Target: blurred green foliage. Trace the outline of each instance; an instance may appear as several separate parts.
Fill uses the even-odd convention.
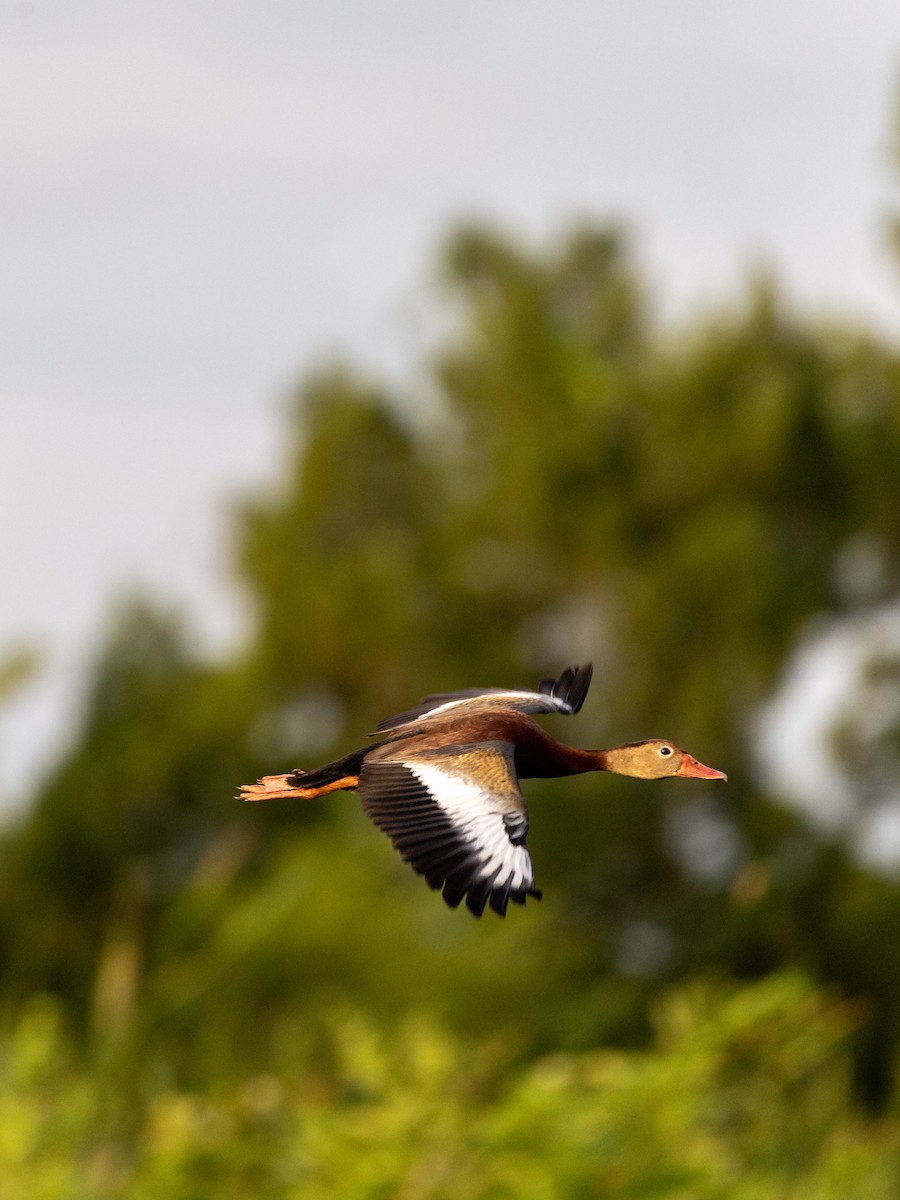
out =
[[[226,663],[205,662],[180,617],[139,596],[118,609],[95,663],[79,730],[29,810],[0,842],[0,1029],[5,1029],[0,1160],[12,1196],[245,1195],[276,1196],[896,1196],[898,1184],[894,1076],[900,1029],[900,890],[766,792],[756,760],[757,719],[816,622],[839,628],[896,604],[900,583],[900,355],[870,333],[792,313],[772,280],[754,280],[740,301],[675,332],[662,326],[621,231],[585,227],[540,253],[473,227],[451,238],[441,261],[443,331],[418,397],[393,393],[342,367],[321,371],[300,387],[271,484],[235,514],[235,566],[256,620]],[[479,684],[527,684],[589,656],[596,664],[594,688],[578,721],[550,721],[560,738],[594,746],[665,735],[730,775],[728,787],[590,777],[530,784],[531,846],[545,901],[500,921],[450,911],[400,862],[348,794],[309,804],[238,805],[235,787],[262,774],[319,763],[362,743],[377,720],[432,690]],[[881,721],[877,759],[850,737],[849,804],[860,813],[898,769],[896,724]],[[879,685],[896,706],[900,672],[883,669]],[[871,570],[852,568],[862,544]]]
[[[515,1048],[501,1035],[474,1043],[453,1036],[424,1014],[410,1014],[389,1034],[359,1008],[344,1003],[328,1010],[315,1054],[303,1062],[247,1076],[238,1087],[201,1092],[172,1090],[155,1081],[128,1136],[78,1070],[56,1000],[33,998],[3,1043],[0,1076],[0,1164],[6,1197],[62,1200],[82,1196],[184,1200],[205,1195],[266,1200],[362,1200],[382,1196],[422,1200],[599,1197],[671,1197],[683,1200],[768,1200],[773,1196],[842,1200],[894,1200],[900,1174],[900,1124],[869,1124],[847,1107],[848,1035],[860,1017],[852,1007],[816,995],[801,977],[787,973],[736,991],[698,982],[666,995],[653,1006],[654,1053],[601,1050],[549,1054],[517,1067]],[[307,1031],[297,1027],[292,1040],[304,1043]]]

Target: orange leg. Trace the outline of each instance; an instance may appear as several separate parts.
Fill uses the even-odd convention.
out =
[[[239,799],[253,802],[288,797],[311,799],[338,790],[357,790],[359,780],[359,776],[347,776],[318,787],[304,787],[298,783],[287,782],[296,777],[297,771],[288,774],[265,776],[258,783],[251,785],[241,785]]]

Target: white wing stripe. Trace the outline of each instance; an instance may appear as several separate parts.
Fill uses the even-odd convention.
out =
[[[508,883],[514,890],[534,886],[533,866],[527,848],[511,843],[503,819],[503,811],[493,794],[467,780],[432,765],[418,762],[407,764],[462,835],[472,845],[482,860],[477,877],[484,881],[498,873],[497,887],[505,887]]]
[[[463,705],[471,705],[474,700],[489,700],[491,704],[509,704],[513,706],[518,703],[536,704],[540,706],[539,712],[556,710],[562,713],[570,713],[570,704],[555,696],[529,691],[517,691],[501,692],[497,691],[484,696],[474,697],[465,697],[448,701],[434,707],[414,718],[410,723],[415,723],[427,720],[444,713],[448,710]]]

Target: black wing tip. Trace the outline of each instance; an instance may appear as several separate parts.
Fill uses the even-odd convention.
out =
[[[442,898],[450,908],[457,909],[464,898],[468,911],[476,918],[481,918],[487,906],[500,918],[505,918],[509,902],[524,908],[528,896],[539,902],[544,897],[540,889],[528,889],[494,888],[477,883],[465,890],[447,880],[442,893]],[[436,891],[441,884],[432,885]]]
[[[513,889],[509,887],[494,888],[490,883],[476,882],[469,884],[451,876],[445,879],[443,871],[424,877],[432,890],[441,890],[444,902],[452,909],[457,909],[464,900],[467,908],[475,918],[481,918],[487,906],[502,919],[506,916],[508,905],[510,901],[520,907],[524,907],[528,898],[538,901],[543,899],[543,892],[536,888],[525,888]]]
[[[570,667],[563,671],[557,679],[549,678],[542,681],[538,689],[540,693],[558,698],[567,706],[570,713],[574,714],[580,711],[589,689],[592,676],[592,663],[588,662],[580,666]]]

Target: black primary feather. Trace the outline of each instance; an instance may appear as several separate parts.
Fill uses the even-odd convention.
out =
[[[568,668],[556,679],[549,678],[542,681],[538,690],[543,694],[555,697],[566,703],[572,714],[579,712],[587,695],[592,677],[592,663],[588,662],[582,666]]]

